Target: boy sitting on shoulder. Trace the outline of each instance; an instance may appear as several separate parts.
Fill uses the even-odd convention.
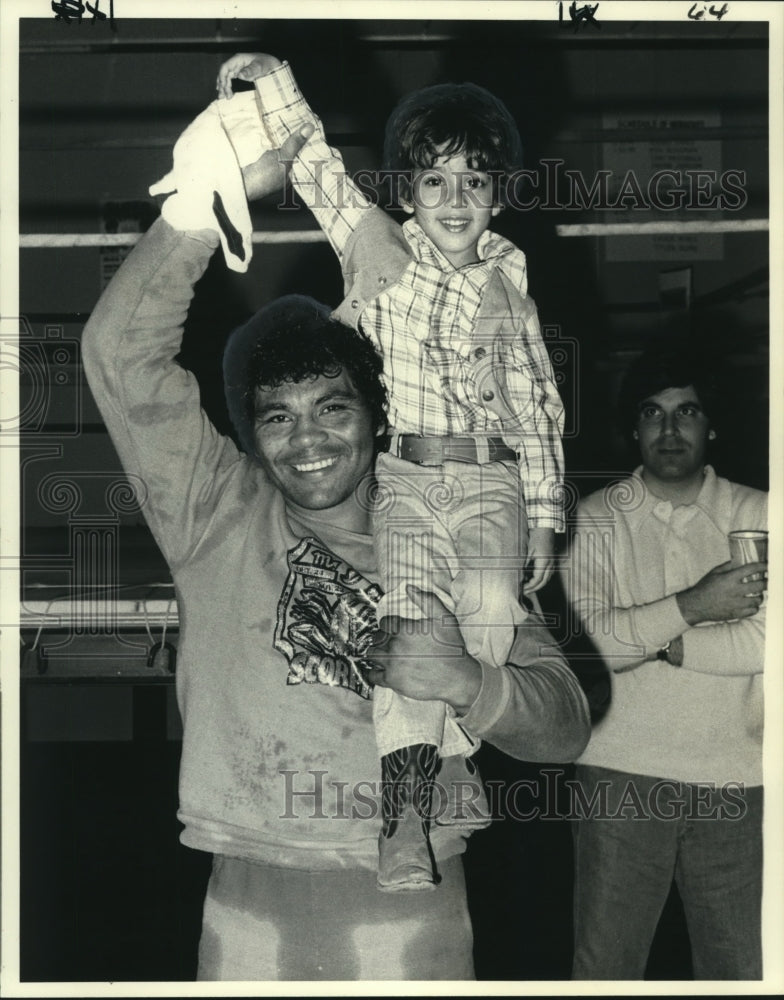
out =
[[[423,619],[424,613],[407,584],[436,594],[458,619],[468,651],[488,664],[505,664],[517,626],[528,616],[519,594],[539,590],[553,572],[554,533],[565,528],[561,502],[563,409],[533,302],[528,296],[525,254],[488,227],[504,205],[506,179],[520,165],[521,145],[517,128],[506,107],[486,90],[471,83],[435,85],[405,96],[387,122],[384,165],[401,179],[400,201],[410,219],[402,226],[370,201],[346,173],[340,154],[326,144],[323,127],[300,93],[288,64],[266,54],[237,54],[221,66],[218,78],[219,97],[231,99],[233,78],[254,82],[267,139],[275,149],[307,123],[315,130],[292,164],[290,176],[301,198],[313,212],[339,258],[345,281],[345,298],[333,315],[367,334],[381,352],[389,398],[390,448],[377,459],[378,500],[374,514],[374,535],[385,594],[377,611],[381,628],[393,632],[396,618]],[[474,767],[468,759],[477,747],[445,703],[410,699],[376,687],[373,703],[375,731],[382,767],[383,829],[380,838],[379,887],[388,891],[432,888],[436,883],[428,837],[437,768]],[[435,822],[461,822],[448,808]]]

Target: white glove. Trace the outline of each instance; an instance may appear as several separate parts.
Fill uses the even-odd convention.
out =
[[[176,230],[212,229],[218,233],[228,267],[236,271],[246,272],[252,255],[252,227],[241,169],[257,160],[270,147],[260,117],[254,92],[236,94],[232,101],[214,101],[186,128],[173,147],[173,169],[149,189],[150,195],[169,194],[162,208],[162,215]]]

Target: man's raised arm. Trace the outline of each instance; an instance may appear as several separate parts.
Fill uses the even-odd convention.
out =
[[[233,441],[217,433],[200,406],[200,394],[196,379],[175,361],[194,291],[219,243],[217,218],[213,228],[204,228],[205,213],[198,213],[199,224],[188,230],[187,213],[183,213],[182,230],[162,218],[157,220],[128,256],[99,300],[84,330],[82,342],[83,363],[88,382],[126,472],[143,485],[140,502],[158,544],[173,570],[184,560],[201,537],[203,522],[209,517],[225,477],[240,458]],[[270,152],[242,171],[249,198],[260,197],[281,187],[283,172],[277,153]],[[289,153],[294,154],[305,138],[293,136]]]

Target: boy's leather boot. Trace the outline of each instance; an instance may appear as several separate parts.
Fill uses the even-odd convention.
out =
[[[382,776],[382,830],[379,836],[379,854],[378,887],[384,891],[428,890],[434,888],[437,882],[433,856],[429,840],[430,817],[435,773],[438,760],[437,748],[429,744],[417,744],[391,752],[381,758]]]
[[[490,825],[492,821],[492,816],[484,786],[475,761],[471,758],[460,755],[452,755],[440,758],[436,779],[437,790],[438,794],[431,811],[432,821],[436,826],[450,826],[472,831],[482,829]]]

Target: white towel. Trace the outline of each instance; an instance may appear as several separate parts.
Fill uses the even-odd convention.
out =
[[[228,267],[236,271],[246,272],[252,255],[252,226],[242,176],[242,168],[254,162],[271,148],[261,121],[254,91],[238,93],[229,101],[216,99],[186,128],[173,147],[173,169],[149,188],[150,195],[169,194],[162,208],[162,216],[177,230],[213,229],[218,233]]]

